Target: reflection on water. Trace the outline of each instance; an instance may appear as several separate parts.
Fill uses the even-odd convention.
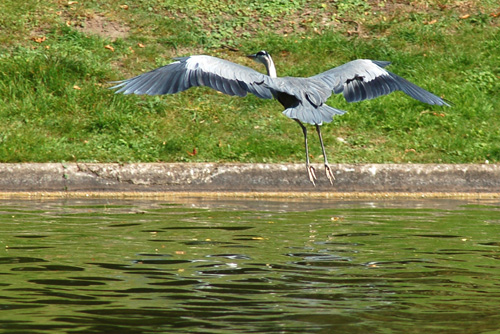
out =
[[[2,333],[449,333],[499,333],[500,325],[500,202],[469,202],[442,200],[402,202],[381,201],[375,202],[236,200],[215,200],[189,199],[180,204],[156,201],[97,200],[25,201],[0,201],[0,329]]]

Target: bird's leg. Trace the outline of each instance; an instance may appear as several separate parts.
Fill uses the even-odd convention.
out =
[[[326,175],[331,184],[333,185],[333,180],[334,182],[335,178],[331,169],[328,162],[327,157],[325,150],[321,133],[320,129],[320,125],[316,124],[316,130],[318,134],[321,146],[324,159],[324,162]]]
[[[307,137],[307,128],[297,119],[294,120],[299,124],[302,129],[304,136],[305,151],[306,157],[306,168],[308,175],[309,179],[315,187],[315,184],[316,176],[314,167],[310,165]]]

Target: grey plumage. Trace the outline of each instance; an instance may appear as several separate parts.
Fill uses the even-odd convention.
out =
[[[264,87],[263,84],[267,76],[243,65],[236,64],[219,58],[203,55],[174,58],[175,62],[127,80],[119,81],[111,89],[117,89],[116,93],[143,95],[141,94],[153,95],[174,94],[195,86],[207,86],[226,94],[243,97],[250,93],[265,99],[271,99],[273,96],[268,88]]]
[[[302,123],[314,124],[321,140],[327,176],[333,185],[334,176],[329,167],[321,137],[320,126],[331,121],[335,115],[341,115],[346,112],[325,104],[332,93],[338,94],[342,93],[347,102],[355,102],[372,99],[399,90],[419,101],[433,105],[450,106],[446,101],[384,68],[391,62],[361,59],[355,60],[308,78],[290,77],[277,77],[272,57],[265,51],[261,51],[248,57],[264,64],[267,70],[267,76],[248,67],[218,58],[204,55],[174,58],[175,62],[127,80],[119,81],[110,89],[117,89],[115,93],[157,95],[178,93],[194,86],[206,86],[229,95],[244,97],[249,93],[265,99],[275,98],[285,107],[283,114],[297,121],[303,130],[306,149],[306,164],[309,178],[313,184],[316,178],[314,169],[309,163],[307,143],[307,130]]]
[[[343,93],[347,102],[356,102],[373,98],[388,94],[397,90],[402,91],[408,95],[422,102],[434,105],[449,106],[449,104],[442,99],[431,93],[395,74],[384,69],[391,62],[359,59],[350,62],[312,77],[312,78],[321,80],[327,84],[329,88],[336,94]]]

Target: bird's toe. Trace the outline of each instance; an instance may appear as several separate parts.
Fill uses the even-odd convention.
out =
[[[331,184],[332,186],[335,179],[335,177],[329,165],[327,165],[326,163],[325,168],[326,175]]]
[[[309,165],[308,167],[307,165],[307,170],[309,179],[314,186],[315,186],[315,180],[317,179],[314,167]]]

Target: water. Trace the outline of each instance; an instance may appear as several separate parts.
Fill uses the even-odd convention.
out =
[[[218,200],[187,199],[183,202],[108,200],[0,201],[0,333],[464,333],[500,333],[500,202],[487,202],[438,200],[401,202],[387,201],[368,202],[264,200]]]

